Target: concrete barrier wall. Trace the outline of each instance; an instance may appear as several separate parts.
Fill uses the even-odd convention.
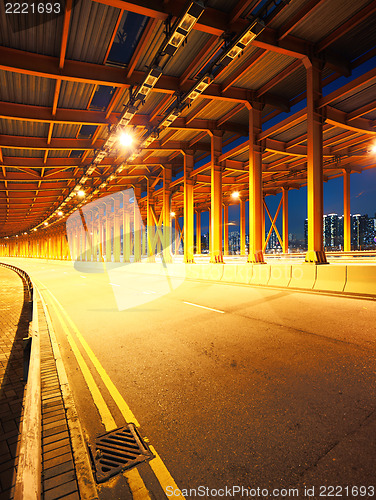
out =
[[[334,264],[328,265],[321,265],[317,266],[317,276],[316,281],[313,288],[314,290],[329,291],[340,292],[344,291],[345,286],[346,282],[347,266]]]
[[[236,264],[226,264],[222,267],[224,268],[223,270],[222,281],[232,283],[236,282],[237,266]]]
[[[250,281],[250,284],[255,285],[266,285],[268,282],[270,278],[270,270],[271,266],[268,264],[255,264],[257,265],[253,265],[253,272],[252,277]]]
[[[237,267],[236,278],[235,283],[248,284],[250,283],[252,277],[254,265],[252,264],[239,264],[235,267]]]
[[[292,265],[282,264],[271,264],[270,267],[270,278],[267,285],[276,286],[288,287],[291,280],[292,272]]]
[[[318,266],[310,264],[292,264],[291,279],[288,285],[289,288],[313,289],[316,279],[316,270]]]
[[[348,293],[376,295],[376,265],[347,265],[347,279],[344,291]]]

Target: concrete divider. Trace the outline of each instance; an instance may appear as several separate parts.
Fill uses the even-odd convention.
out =
[[[300,264],[292,264],[291,279],[288,285],[289,289],[290,288],[313,289],[316,279],[316,275],[317,267],[315,264],[304,263]]]
[[[201,266],[203,265],[197,264],[185,264],[186,266],[186,275],[188,278],[195,279],[200,279],[201,277]]]
[[[336,264],[332,264],[328,265],[321,265],[317,266],[317,274],[316,281],[313,288],[315,290],[342,292],[344,289],[346,282],[346,265]]]
[[[223,274],[221,279],[223,282],[227,282],[231,283],[236,282],[237,266],[236,264],[225,264],[223,267]]]
[[[224,270],[224,264],[217,264],[213,263],[207,265],[204,272],[205,273],[203,279],[208,279],[212,281],[221,281],[222,279],[223,274]]]
[[[275,286],[288,287],[291,279],[292,273],[292,265],[286,264],[271,264],[270,267],[270,278],[267,285]]]
[[[251,280],[253,272],[253,264],[249,264],[247,263],[245,264],[238,264],[237,267],[236,278],[235,283],[249,284]]]
[[[376,264],[365,265],[349,264],[347,267],[347,279],[344,291],[348,293],[363,294],[376,295]]]
[[[268,283],[270,276],[270,268],[271,266],[267,264],[254,264],[253,267],[253,273],[250,282],[251,285],[265,285]]]

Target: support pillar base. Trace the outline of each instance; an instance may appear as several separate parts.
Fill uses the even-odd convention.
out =
[[[224,263],[223,259],[223,255],[221,254],[217,255],[212,255],[210,259],[210,263],[218,263],[222,264]]]
[[[162,262],[165,264],[169,264],[173,263],[173,259],[171,255],[162,255]]]
[[[317,265],[324,264],[329,264],[329,263],[326,258],[326,255],[324,251],[319,251],[309,250],[306,255],[305,258],[305,262],[309,263],[313,263]]]
[[[257,251],[259,252],[251,253],[248,256],[247,262],[249,263],[256,264],[266,264],[266,262],[264,260],[264,255],[262,251]]]

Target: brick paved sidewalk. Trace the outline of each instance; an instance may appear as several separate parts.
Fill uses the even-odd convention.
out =
[[[17,467],[24,398],[26,385],[23,381],[23,338],[28,336],[29,318],[29,302],[28,291],[21,278],[12,270],[0,266],[0,500],[13,499]],[[46,321],[40,301],[38,299],[38,318],[41,347],[42,433],[42,498],[49,500],[61,499],[68,500],[80,500],[67,420]]]
[[[13,496],[12,487],[15,481],[15,468],[17,464],[17,458],[19,442],[19,429],[22,418],[22,406],[25,385],[22,380],[23,376],[23,350],[22,339],[28,335],[29,304],[27,288],[23,284],[22,279],[12,270],[0,267],[0,500],[7,499]]]

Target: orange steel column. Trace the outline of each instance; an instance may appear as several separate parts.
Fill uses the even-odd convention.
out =
[[[172,171],[171,167],[164,166],[163,171],[163,187],[162,191],[163,201],[162,210],[163,232],[163,258],[164,262],[168,263],[172,263],[171,246],[171,211],[170,200],[171,192],[170,185],[172,178]]]
[[[224,204],[223,207],[223,254],[224,256],[228,256],[229,252],[228,251],[229,236],[228,225],[228,204]]]
[[[258,103],[252,103],[249,113],[249,248],[248,263],[264,263],[263,250],[263,219],[264,215],[263,198],[262,173],[262,149],[257,137],[262,128],[261,123],[261,117],[262,105]]]
[[[345,170],[343,175],[344,187],[344,219],[343,223],[344,245],[344,252],[351,252],[351,225],[350,202],[350,170]]]
[[[104,258],[105,236],[105,206],[101,206],[99,212],[99,260],[100,262],[104,262]]]
[[[282,191],[282,200],[283,198],[282,204],[283,202],[282,211],[283,209],[282,218],[282,229],[283,249],[283,253],[288,253],[288,198],[288,188],[283,186]]]
[[[123,229],[123,262],[130,262],[131,246],[131,237],[130,214],[130,201],[129,190],[127,190],[122,193],[123,199],[123,210],[122,215],[123,223],[122,221]]]
[[[112,232],[112,222],[111,201],[110,203],[106,203],[106,216],[105,220],[106,242],[106,262],[111,262],[111,254]]]
[[[141,245],[142,223],[140,211],[138,204],[138,200],[140,199],[141,195],[141,188],[138,186],[134,188],[134,199],[133,208],[134,212],[133,214],[134,222],[133,227],[134,225],[134,262],[141,262]]]
[[[120,200],[118,196],[114,201],[113,225],[113,246],[114,262],[120,262],[121,245],[120,224],[121,226],[120,207]],[[124,234],[123,237],[124,240]]]
[[[241,255],[245,255],[246,235],[246,231],[245,210],[245,201],[244,199],[240,199],[240,253]]]
[[[201,254],[201,211],[196,211],[196,254]]]
[[[212,251],[212,235],[211,218],[211,210],[210,206],[208,210],[209,218],[209,225],[208,229],[209,237],[209,255],[211,255]]]
[[[223,263],[222,246],[222,235],[223,231],[222,214],[222,168],[219,164],[218,159],[222,152],[222,131],[213,131],[211,134],[211,204],[210,225],[211,229],[210,240],[210,263]]]
[[[308,197],[307,201],[308,223],[308,250],[305,260],[312,263],[319,264],[327,263],[325,252],[323,246],[323,167],[322,163],[323,147],[323,129],[322,131],[323,118],[318,108],[319,101],[322,96],[321,71],[321,62],[315,59],[311,60],[305,58],[304,63],[306,67],[307,79],[307,191]]]
[[[193,152],[185,152],[184,157],[184,263],[194,263],[194,197],[193,188],[194,182],[191,178],[191,173],[194,168],[194,159]]]
[[[152,209],[154,202],[152,195],[153,190],[149,186],[149,182],[148,180],[147,193],[147,250],[148,262],[155,262],[155,245],[154,236],[155,232],[153,215],[152,213]]]

